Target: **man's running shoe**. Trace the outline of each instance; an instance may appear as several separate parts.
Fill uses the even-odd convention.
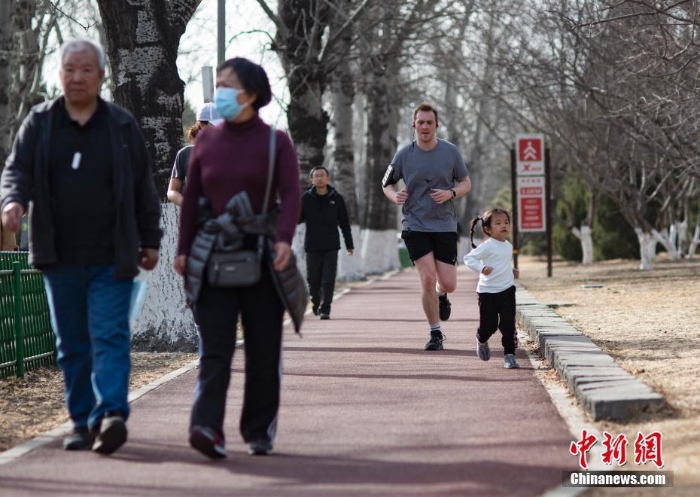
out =
[[[423,350],[443,350],[443,342],[446,338],[445,335],[440,332],[436,333],[431,333],[431,337],[425,346]]]
[[[449,320],[451,313],[451,304],[448,298],[446,293],[443,295],[439,295],[439,316],[441,321],[445,321]]]
[[[483,343],[479,341],[478,336],[476,340],[477,356],[482,360],[487,362],[490,358],[490,350],[488,342]]]
[[[503,367],[507,369],[513,369],[521,367],[518,364],[515,359],[514,354],[506,354],[504,357],[504,362]]]

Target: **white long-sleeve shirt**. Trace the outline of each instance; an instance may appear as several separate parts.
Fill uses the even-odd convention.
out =
[[[479,293],[498,293],[506,290],[512,286],[515,282],[512,266],[513,247],[510,242],[506,240],[502,242],[493,238],[489,238],[464,256],[464,260],[465,264],[480,275],[476,291]],[[483,274],[483,269],[487,266],[493,267],[493,271],[488,275]]]

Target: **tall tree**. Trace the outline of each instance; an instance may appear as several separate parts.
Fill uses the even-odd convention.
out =
[[[288,124],[297,149],[300,163],[300,180],[305,182],[309,171],[314,167],[322,165],[327,136],[329,117],[321,104],[327,81],[327,75],[320,63],[323,36],[328,27],[328,3],[321,0],[294,0],[279,2],[279,16],[281,23],[278,27],[275,47],[287,75],[290,100],[287,112]]]
[[[116,103],[131,111],[139,123],[146,139],[149,156],[154,167],[155,180],[164,198],[175,155],[183,143],[182,123],[181,118],[184,108],[184,84],[180,79],[176,65],[180,38],[202,0],[133,0],[127,1],[97,0],[104,26],[106,45],[112,76],[112,93]],[[186,309],[181,279],[175,277],[170,263],[175,256],[178,227],[178,215],[175,204],[164,202],[162,224],[165,234],[161,249],[161,262],[155,270],[144,275],[149,285],[149,294],[140,319],[136,324],[134,342],[137,347],[162,349],[192,347],[195,343],[191,313]]]
[[[12,110],[10,99],[11,99],[12,73],[11,58],[13,51],[13,44],[12,15],[14,4],[14,0],[8,0],[0,3],[0,169],[4,168],[5,159],[9,154],[11,144]]]
[[[132,112],[137,119],[145,135],[150,157],[153,161],[156,185],[166,185],[176,152],[183,145],[181,118],[184,107],[184,84],[178,74],[176,63],[180,38],[201,0],[134,0],[126,2],[115,2],[107,0],[98,0],[106,37],[107,51],[114,80],[112,85],[114,101]]]
[[[438,0],[415,0],[408,3],[391,0],[377,0],[363,15],[363,28],[358,35],[362,77],[358,83],[365,106],[363,114],[365,122],[365,155],[362,191],[363,202],[360,208],[360,220],[363,231],[361,242],[361,252],[367,272],[376,272],[398,267],[399,262],[396,247],[397,218],[398,212],[397,206],[388,201],[382,192],[381,180],[396,151],[398,130],[405,95],[402,80],[404,64],[410,66],[417,62],[406,60],[406,51],[421,35],[421,27],[432,12]]]

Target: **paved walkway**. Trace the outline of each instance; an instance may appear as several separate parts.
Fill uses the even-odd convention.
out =
[[[132,402],[128,444],[111,456],[99,456],[90,452],[68,453],[62,450],[60,437],[0,467],[0,495],[151,496],[237,495],[242,496],[537,496],[560,485],[563,471],[575,469],[576,461],[567,451],[572,438],[522,350],[516,354],[522,370],[502,369],[502,350],[497,335],[492,340],[492,360],[484,364],[474,354],[474,335],[477,324],[476,275],[463,266],[459,270],[459,290],[452,296],[453,316],[442,328],[447,337],[444,351],[428,352],[422,350],[429,336],[420,303],[417,272],[411,269],[354,289],[334,302],[331,321],[321,321],[311,315],[305,323],[301,339],[286,331],[283,393],[275,455],[268,457],[249,457],[237,432],[242,386],[242,353],[234,362],[234,375],[229,397],[226,427],[229,456],[225,461],[210,461],[187,446],[187,429],[196,371],[192,367]]]

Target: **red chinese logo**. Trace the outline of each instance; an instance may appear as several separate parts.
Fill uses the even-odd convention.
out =
[[[664,465],[662,454],[662,433],[655,431],[646,436],[639,432],[634,443],[634,463],[640,465],[652,461],[660,470]],[[616,437],[605,431],[602,443],[604,450],[601,456],[602,462],[607,465],[611,465],[614,460],[618,466],[624,466],[627,461],[627,452],[628,441],[625,435],[621,434]],[[581,433],[581,438],[570,443],[569,453],[579,456],[579,466],[583,469],[588,469],[587,453],[597,442],[597,437],[584,429]]]
[[[640,465],[652,461],[658,469],[662,468],[664,464],[662,457],[662,436],[660,432],[655,432],[651,433],[645,437],[640,431],[637,436],[634,443],[635,455],[635,463]]]
[[[597,439],[594,435],[590,434],[584,429],[582,432],[581,439],[570,444],[569,452],[573,455],[579,455],[579,464],[582,469],[588,469],[587,453],[596,443]]]
[[[602,442],[605,450],[602,454],[602,462],[608,465],[612,464],[613,460],[617,461],[618,466],[624,466],[626,463],[626,450],[628,443],[626,436],[623,433],[614,438],[609,432],[604,432],[604,439]]]

